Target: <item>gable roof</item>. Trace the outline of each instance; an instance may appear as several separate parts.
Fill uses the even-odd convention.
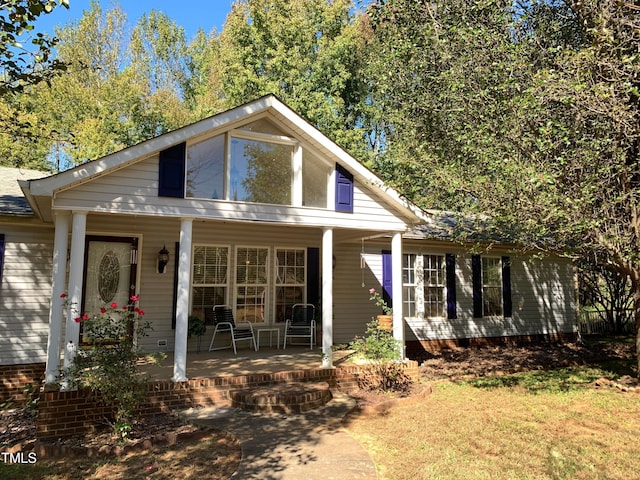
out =
[[[256,100],[140,143],[109,155],[78,166],[72,169],[44,178],[21,182],[21,186],[30,204],[37,206],[39,199],[44,208],[48,208],[50,198],[56,192],[67,189],[122,168],[157,154],[170,147],[192,139],[211,134],[217,130],[224,131],[249,122],[256,117],[268,115],[289,130],[301,142],[322,153],[349,171],[355,179],[373,188],[392,205],[415,223],[420,223],[425,220],[422,211],[386,185],[373,173],[272,94]]]

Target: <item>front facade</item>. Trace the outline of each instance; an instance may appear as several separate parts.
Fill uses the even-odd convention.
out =
[[[415,232],[434,220],[418,210],[272,95],[56,175],[18,177],[23,201],[19,214],[6,206],[21,195],[7,197],[0,220],[2,254],[0,365],[46,363],[46,382],[54,382],[60,366],[69,363],[82,339],[79,325],[73,319],[77,312],[96,312],[104,303],[124,303],[135,294],[154,330],[140,342],[146,351],[174,351],[174,381],[187,380],[186,359],[191,346],[186,330],[191,314],[208,321],[214,304],[230,304],[238,321],[250,321],[259,326],[283,328],[287,312],[294,303],[313,303],[317,307],[323,366],[332,367],[331,347],[364,332],[365,325],[378,310],[369,300],[370,287],[385,291],[394,302],[394,336],[415,346],[445,339],[560,334],[576,331],[572,265],[559,259],[530,262],[528,258],[510,257],[508,251],[481,257],[470,256],[459,246]]]

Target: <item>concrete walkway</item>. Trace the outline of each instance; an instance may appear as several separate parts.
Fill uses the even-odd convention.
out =
[[[370,456],[358,442],[342,428],[342,419],[355,405],[355,401],[344,394],[334,393],[334,398],[324,406],[315,410],[299,414],[276,414],[252,413],[234,408],[190,409],[179,413],[182,417],[195,424],[204,425],[227,431],[235,435],[241,443],[242,459],[238,470],[231,478],[241,480],[250,479],[273,480],[354,480],[367,479],[374,480],[378,478],[375,466]]]

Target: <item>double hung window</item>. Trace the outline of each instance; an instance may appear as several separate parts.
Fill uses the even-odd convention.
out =
[[[472,255],[473,283],[473,310],[475,318],[500,316],[511,317],[512,313],[511,272],[511,260],[509,256],[496,257]]]
[[[404,254],[403,259],[404,316],[413,317],[444,317],[447,313],[446,296],[445,255],[430,255]]]
[[[211,320],[211,313],[214,305],[225,304],[234,306],[236,320],[263,323],[285,322],[293,304],[307,302],[307,248],[281,248],[253,246],[238,246],[233,248],[225,246],[195,245],[193,252],[191,307],[191,314],[205,320]]]
[[[305,293],[305,280],[306,276],[305,263],[305,249],[276,249],[276,258],[275,299],[275,322],[284,322],[290,312],[293,305],[297,303],[304,303]]]
[[[222,246],[208,246],[198,245],[194,247],[193,258],[192,293],[192,315],[197,316],[203,320],[212,321],[212,313],[214,305],[228,304],[228,295],[229,248]]]
[[[269,285],[268,265],[269,257],[269,249],[265,247],[238,247],[236,251],[236,321],[264,322],[266,302]]]
[[[483,316],[499,316],[503,315],[501,264],[500,258],[492,257],[482,257],[482,288],[483,310]]]

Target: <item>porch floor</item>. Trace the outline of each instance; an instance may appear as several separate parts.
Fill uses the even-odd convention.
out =
[[[206,348],[199,352],[189,351],[187,355],[186,375],[188,379],[246,375],[253,373],[269,373],[322,368],[322,356],[320,348],[309,349],[303,346],[287,346],[287,349],[262,347],[257,352],[250,348],[239,348],[236,356],[231,349],[219,350],[208,352]],[[173,376],[174,357],[173,352],[166,352],[167,356],[159,365],[147,360],[139,362],[139,371],[153,380],[167,380]],[[333,355],[333,366],[339,366],[345,362],[350,352],[346,351],[335,351]]]

